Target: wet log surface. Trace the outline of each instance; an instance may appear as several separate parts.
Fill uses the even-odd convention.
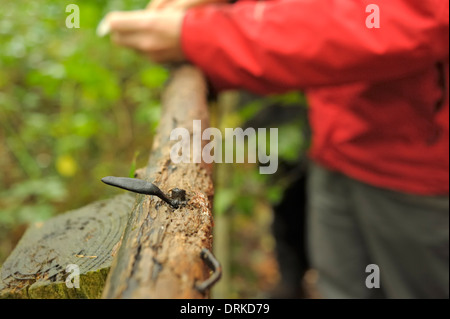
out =
[[[36,223],[29,227],[15,249],[5,262],[0,271],[0,298],[100,298],[104,285],[121,237],[127,222],[128,216],[134,204],[134,196],[129,194],[123,194],[110,199],[93,203],[84,207],[55,217],[43,223]],[[72,271],[66,271],[67,265],[78,265],[80,277],[80,288],[68,288],[65,281]]]
[[[120,249],[114,262],[103,294],[104,298],[206,298],[209,294],[198,291],[195,286],[208,278],[210,274],[209,269],[200,256],[201,250],[205,248],[211,250],[213,221],[211,210],[213,190],[211,165],[203,163],[175,163],[171,161],[170,150],[177,141],[170,141],[170,135],[173,129],[180,127],[188,129],[193,140],[193,120],[201,120],[202,130],[210,126],[206,97],[206,85],[203,77],[198,70],[190,66],[181,66],[174,71],[163,95],[161,120],[147,167],[138,177],[154,183],[166,194],[170,194],[171,189],[178,188],[186,191],[186,204],[176,209],[154,196],[138,195],[126,229]]]

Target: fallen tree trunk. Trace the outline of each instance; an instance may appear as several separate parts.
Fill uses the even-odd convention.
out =
[[[213,190],[211,165],[204,163],[193,163],[192,158],[201,154],[191,154],[191,163],[175,163],[171,161],[170,153],[172,146],[178,142],[169,140],[172,130],[178,127],[189,129],[192,143],[193,131],[193,120],[201,120],[202,130],[209,127],[208,110],[206,100],[207,88],[202,74],[194,67],[185,65],[174,70],[170,81],[164,92],[162,100],[162,114],[158,130],[147,167],[138,177],[154,183],[165,193],[169,193],[171,189],[178,188],[186,191],[186,204],[176,209],[154,196],[137,195],[135,204],[123,236],[122,243],[112,266],[103,294],[103,298],[208,298],[208,292],[198,288],[210,275],[208,265],[201,257],[202,248],[211,250],[213,220],[211,210]]]

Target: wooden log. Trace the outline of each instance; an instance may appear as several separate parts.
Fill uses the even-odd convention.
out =
[[[171,79],[164,92],[162,100],[162,115],[148,165],[142,178],[155,184],[167,194],[175,187],[186,191],[187,204],[176,210],[155,196],[137,195],[137,200],[126,228],[121,246],[111,269],[103,295],[104,298],[203,298],[208,297],[209,293],[202,293],[195,289],[195,285],[207,279],[210,274],[209,269],[200,257],[200,253],[203,248],[211,250],[213,220],[211,212],[211,204],[213,193],[213,187],[211,175],[212,166],[204,163],[185,163],[175,164],[170,157],[171,147],[178,141],[170,141],[171,130],[180,127],[188,129],[192,140],[193,136],[193,120],[201,120],[202,130],[210,126],[206,98],[207,90],[204,78],[198,70],[191,66],[184,65],[173,71]]]
[[[15,249],[4,263],[0,271],[0,298],[99,298],[103,290],[107,274],[110,268],[129,215],[135,200],[135,196],[128,194],[122,194],[111,199],[96,202],[79,209],[62,214],[42,223],[36,223],[29,227]],[[74,265],[78,266],[80,276],[79,288],[67,286],[65,281],[72,272],[66,270],[68,265]]]

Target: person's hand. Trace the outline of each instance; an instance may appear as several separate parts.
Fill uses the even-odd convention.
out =
[[[180,10],[165,9],[156,11],[150,10],[143,10],[123,12],[112,12],[105,18],[109,23],[112,39],[115,43],[138,51],[149,57],[153,62],[162,63],[179,62],[185,60],[181,47],[180,39],[182,23],[185,13]]]
[[[154,10],[164,9],[167,8],[183,10],[196,6],[217,3],[225,3],[229,1],[227,0],[153,0],[147,5],[147,9]]]

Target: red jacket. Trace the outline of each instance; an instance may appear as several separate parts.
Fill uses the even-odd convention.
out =
[[[304,90],[307,94],[310,106],[310,121],[313,133],[312,158],[323,165],[373,185],[405,192],[428,195],[449,193],[449,2],[444,0],[275,0],[266,2],[241,1],[235,4],[198,7],[188,11],[182,27],[182,47],[187,58],[201,68],[217,89],[243,88],[262,94],[278,93],[290,90]],[[366,6],[371,3],[378,4],[380,15],[380,28],[368,28]]]

